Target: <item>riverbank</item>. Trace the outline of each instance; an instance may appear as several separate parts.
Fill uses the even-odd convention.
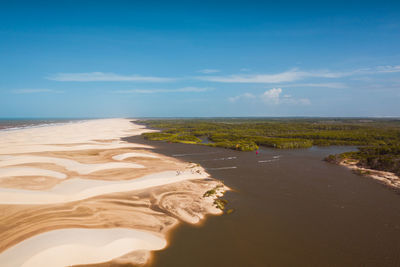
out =
[[[366,168],[361,167],[357,166],[357,160],[343,159],[341,161],[336,164],[338,164],[346,167],[351,170],[356,174],[372,178],[381,183],[389,187],[396,190],[400,190],[400,177],[393,173],[392,172],[382,171]]]

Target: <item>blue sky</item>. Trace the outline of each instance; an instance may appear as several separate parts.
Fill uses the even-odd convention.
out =
[[[211,116],[400,116],[400,4],[395,1],[207,1],[0,1],[0,117],[137,117],[170,116],[174,117]]]

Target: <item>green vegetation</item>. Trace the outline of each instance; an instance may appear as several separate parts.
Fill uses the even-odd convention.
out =
[[[187,134],[175,134],[159,132],[154,132],[156,133],[144,133],[143,135],[146,139],[160,141],[167,141],[177,143],[188,143],[193,144],[200,143],[203,141],[202,140],[193,135]]]
[[[224,187],[224,186],[220,184],[221,185],[218,185],[212,189],[207,191],[203,194],[203,197],[209,197],[214,195],[217,194],[218,191],[216,191],[220,188]]]
[[[344,160],[348,161],[352,160],[357,163],[357,166],[376,170],[392,172],[400,176],[400,143],[395,144],[381,145],[359,147],[359,151],[355,152],[349,152],[338,155],[331,155],[326,158],[327,161],[336,163],[340,162]],[[359,174],[366,175],[364,174],[369,174],[368,171],[360,171]]]
[[[214,203],[218,209],[219,208],[220,210],[224,210],[226,205],[228,204],[228,201],[224,199],[216,199],[214,202]]]
[[[359,166],[380,170],[392,171],[400,175],[400,119],[309,119],[301,118],[295,119],[291,118],[283,119],[257,119],[253,118],[245,119],[233,118],[231,119],[181,119],[147,120],[138,122],[153,128],[160,129],[161,133],[149,133],[143,134],[146,139],[153,140],[198,144],[210,146],[221,147],[243,151],[252,151],[261,146],[283,149],[308,148],[314,145],[321,146],[344,145],[359,146],[359,151],[330,156],[326,160],[336,162],[344,158],[357,161]]]
[[[228,204],[228,201],[224,199],[218,198],[213,201],[215,202],[213,202],[216,207],[222,210],[224,210],[226,205]],[[203,195],[203,197],[209,197],[214,196],[218,193],[218,189],[224,186],[222,185],[217,185],[217,186],[210,190],[206,191]],[[230,210],[229,213],[233,212],[233,210]]]
[[[353,145],[357,146],[374,145],[380,146],[400,143],[400,120],[395,120],[371,119],[367,120],[355,119],[167,119],[163,120],[147,120],[138,122],[153,128],[161,129],[161,133],[149,133],[143,134],[146,139],[153,140],[161,140],[175,142],[192,142],[198,144],[223,147],[247,151],[256,149],[260,146],[263,146],[286,149],[295,148],[306,148],[315,145],[321,146],[340,145]],[[202,143],[202,139],[207,139],[210,143]]]
[[[214,189],[213,189],[206,191],[203,195],[203,197],[208,197],[212,196],[216,194],[216,190]]]

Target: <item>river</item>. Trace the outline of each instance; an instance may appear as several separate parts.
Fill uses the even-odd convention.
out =
[[[143,140],[140,136],[127,139],[137,143],[149,144],[155,147],[155,152],[201,164],[213,177],[222,181],[234,190],[224,196],[229,202],[227,209],[234,209],[234,213],[208,217],[202,226],[183,224],[176,228],[171,237],[169,246],[164,250],[156,252],[151,266],[321,266],[400,266],[400,195],[370,178],[356,175],[344,167],[331,164],[323,161],[324,156],[355,149],[350,147],[314,147],[310,149],[284,150],[261,148],[258,155],[254,152],[243,152],[197,145],[175,144]]]

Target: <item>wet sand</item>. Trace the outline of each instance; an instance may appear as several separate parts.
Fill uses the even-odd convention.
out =
[[[235,208],[234,212],[228,215],[209,218],[201,227],[186,224],[174,230],[170,246],[164,250],[156,252],[151,266],[390,266],[400,266],[400,195],[372,179],[354,174],[345,167],[331,164],[323,161],[324,156],[349,150],[352,148],[335,147],[315,148],[303,150],[284,150],[262,149],[257,157],[254,152],[241,152],[195,145],[175,144],[153,141],[147,141],[138,136],[125,139],[132,142],[154,146],[154,152],[201,164],[212,177],[221,180],[235,191],[229,192],[224,196],[229,202],[228,208]]]

